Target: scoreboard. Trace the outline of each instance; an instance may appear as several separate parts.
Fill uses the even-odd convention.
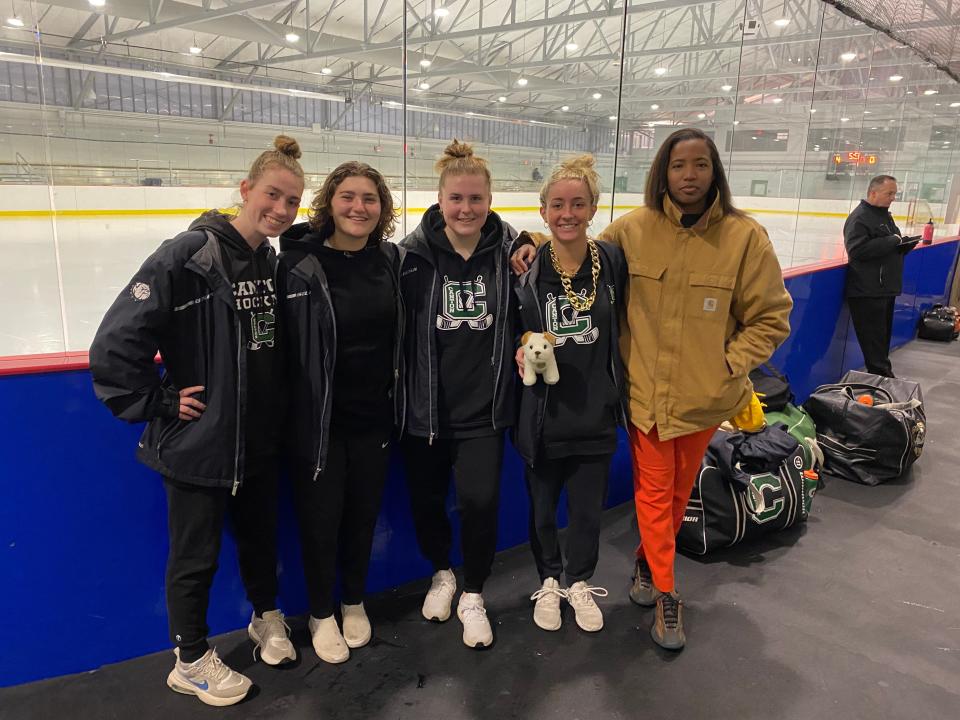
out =
[[[827,172],[827,178],[835,178],[839,176],[866,175],[872,172],[880,161],[877,153],[861,151],[844,151],[831,153],[829,157]]]

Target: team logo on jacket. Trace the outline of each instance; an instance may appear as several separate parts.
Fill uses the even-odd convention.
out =
[[[250,341],[248,344],[248,349],[253,350],[258,350],[265,346],[273,349],[275,341],[275,327],[276,323],[274,309],[262,312],[255,312],[250,315],[251,330]]]
[[[441,330],[456,330],[465,322],[471,330],[485,330],[493,324],[493,316],[488,311],[485,285],[481,275],[474,281],[451,281],[445,275],[442,290],[442,309],[436,320],[437,328]]]
[[[151,292],[150,286],[148,284],[141,282],[136,282],[130,286],[130,295],[135,301],[140,302],[147,300],[150,296]]]
[[[558,296],[548,293],[545,305],[546,329],[557,337],[555,347],[562,346],[569,338],[578,344],[593,344],[599,337],[599,329],[592,326],[592,319],[589,313],[577,312],[570,303],[566,296]],[[586,301],[587,294],[585,289],[578,294]]]

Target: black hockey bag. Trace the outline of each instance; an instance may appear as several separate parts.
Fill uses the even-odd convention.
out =
[[[803,405],[816,423],[818,443],[824,455],[823,474],[829,478],[836,477],[868,485],[875,485],[898,478],[921,456],[925,439],[926,423],[920,386],[912,381],[896,378],[888,378],[857,371],[848,371],[839,383],[819,386]]]
[[[804,450],[796,439],[779,427],[768,426],[760,432],[748,434],[718,430],[710,441],[699,475],[694,485],[677,538],[678,545],[687,552],[702,555],[718,548],[753,540],[763,535],[790,527],[806,519],[817,484],[816,473],[804,473]]]

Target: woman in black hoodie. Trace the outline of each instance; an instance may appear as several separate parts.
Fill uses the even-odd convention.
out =
[[[289,349],[292,417],[289,451],[311,615],[308,623],[316,655],[326,662],[339,663],[348,660],[351,648],[359,648],[371,640],[372,630],[362,602],[375,526],[388,470],[391,435],[402,404],[401,357],[403,310],[399,292],[400,247],[388,241],[396,226],[393,200],[382,174],[368,165],[354,161],[341,164],[327,177],[312,201],[309,223],[296,226],[281,238],[279,293]],[[342,632],[334,615],[334,592],[339,558]]]
[[[481,593],[496,551],[499,490],[505,428],[513,423],[513,303],[508,261],[517,233],[491,210],[491,176],[484,159],[475,156],[469,145],[453,140],[435,166],[440,174],[438,203],[427,210],[418,228],[400,243],[407,251],[402,274],[402,290],[407,309],[405,352],[407,391],[405,454],[415,527],[420,550],[433,566],[434,574],[421,611],[425,618],[442,622],[448,619],[457,582],[451,568],[451,527],[445,510],[452,469],[461,524],[465,587],[456,611],[463,625],[463,641],[470,647],[488,647],[493,639]]]
[[[622,390],[623,386],[618,327],[626,278],[625,260],[620,248],[587,237],[599,200],[599,177],[590,154],[570,159],[555,168],[540,192],[541,214],[551,233],[541,244],[531,267],[521,278],[517,289],[523,330],[550,333],[555,339],[554,353],[559,371],[559,382],[549,386],[539,379],[523,389],[513,441],[526,465],[526,482],[531,502],[530,519],[531,547],[543,586],[535,594],[534,622],[544,630],[558,630],[561,625],[560,599],[568,599],[580,628],[591,633],[603,628],[603,615],[592,596],[607,596],[607,590],[589,585],[598,560],[600,522],[607,490],[610,465],[617,443],[617,425],[623,422]],[[567,486],[568,525],[564,560],[558,539],[557,510],[562,487]],[[565,573],[568,588],[560,586],[560,574]],[[523,359],[523,347],[517,353],[518,362]]]
[[[209,212],[193,223],[188,231],[164,243],[146,261],[106,313],[90,349],[90,365],[96,395],[117,416],[130,422],[149,421],[138,446],[138,459],[162,474],[168,502],[169,548],[166,577],[166,597],[171,637],[177,659],[166,683],[177,692],[195,695],[204,703],[221,707],[242,701],[252,684],[248,678],[226,666],[208,645],[206,615],[226,514],[232,518],[242,579],[254,612],[247,631],[265,663],[276,665],[296,658],[282,613],[277,609],[277,462],[280,422],[284,407],[282,341],[276,316],[275,254],[267,238],[282,234],[296,218],[304,185],[298,142],[281,134],[274,141],[275,149],[260,154],[239,186],[243,203],[235,217]],[[159,350],[165,371],[161,379],[154,360]]]

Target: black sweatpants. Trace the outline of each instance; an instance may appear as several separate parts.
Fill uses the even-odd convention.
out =
[[[531,506],[529,524],[531,547],[541,581],[551,577],[559,580],[564,568],[557,528],[557,509],[562,488],[566,485],[568,525],[565,542],[566,567],[565,574],[568,587],[579,581],[588,580],[594,573],[598,560],[600,524],[606,498],[612,454],[598,455],[580,455],[554,459],[538,458],[534,467],[527,467],[525,475]]]
[[[434,439],[431,446],[426,438],[405,436],[403,443],[408,483],[417,540],[421,553],[432,563],[434,572],[451,567],[452,531],[446,509],[451,470],[453,474],[457,509],[461,522],[461,544],[464,563],[464,591],[479,593],[490,574],[496,549],[500,480],[504,447],[504,434],[464,439]]]
[[[298,464],[292,471],[293,487],[300,534],[306,582],[311,616],[320,619],[330,617],[334,611],[334,597],[338,563],[340,570],[341,601],[345,604],[358,604],[363,601],[374,533],[389,466],[391,428],[372,431],[351,431],[332,428],[325,467],[314,481],[315,464]]]
[[[894,377],[889,357],[895,301],[895,297],[850,297],[848,303],[855,332],[863,354],[867,372],[881,376]]]
[[[258,615],[277,607],[277,472],[273,469],[254,476],[247,476],[234,497],[227,488],[207,488],[180,483],[164,477],[168,506],[169,550],[166,573],[166,595],[171,641],[180,648],[181,661],[191,662],[200,658],[208,650],[207,637],[209,630],[206,622],[210,590],[217,569],[225,516],[229,515],[234,534],[241,576],[249,600]]]

